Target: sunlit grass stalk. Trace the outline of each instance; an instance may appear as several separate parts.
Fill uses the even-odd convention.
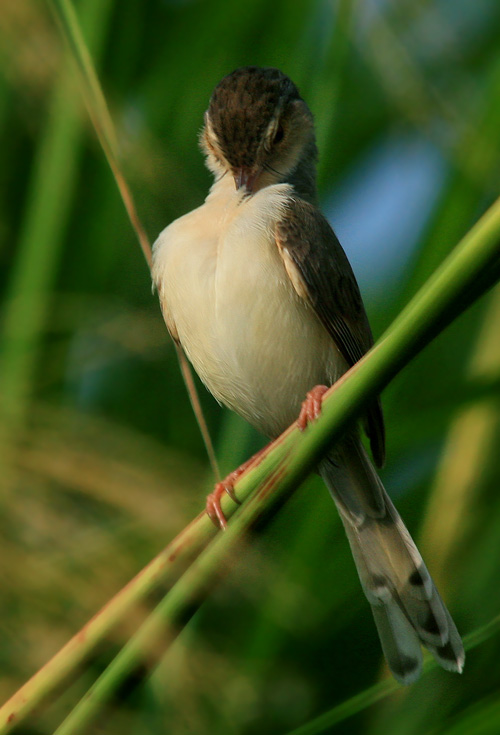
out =
[[[107,104],[98,79],[90,53],[84,39],[74,8],[69,0],[50,0],[51,5],[60,24],[65,38],[80,71],[84,95],[89,114],[113,174],[132,226],[137,235],[139,242],[148,265],[151,266],[151,249],[150,244],[137,212],[132,194],[125,178],[121,167],[117,137]]]
[[[133,195],[125,177],[122,165],[116,132],[104,95],[74,9],[69,0],[49,0],[79,70],[83,93],[88,111],[100,143],[113,175],[132,227],[136,235],[149,268],[152,264],[152,254],[150,242],[137,211]],[[215,477],[219,478],[219,469],[213,445],[193,381],[190,367],[182,350],[178,349],[177,355],[192,405]]]
[[[257,486],[257,490],[235,514],[226,532],[219,535],[197,558],[95,683],[57,731],[57,735],[67,735],[78,732],[92,720],[103,705],[154,642],[159,639],[172,641],[194,613],[211,589],[241,538],[262,514],[281,501],[305,478],[328,448],[373,396],[381,391],[398,371],[455,316],[461,313],[470,302],[470,292],[498,260],[500,253],[500,198],[481,219],[401,314],[374,348],[332,388],[324,401],[322,415],[315,424],[302,434],[295,428],[288,429],[260,464],[237,483],[238,495],[242,498]]]

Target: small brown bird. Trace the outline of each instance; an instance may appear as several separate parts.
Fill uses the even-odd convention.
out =
[[[292,81],[278,69],[246,67],[229,74],[215,87],[206,115],[200,142],[216,180],[204,204],[170,224],[160,235],[154,247],[153,275],[168,331],[181,346],[206,386],[218,401],[237,412],[268,437],[275,438],[298,418],[302,428],[320,412],[322,394],[373,345],[372,335],[355,277],[345,254],[327,220],[317,208],[315,131],[312,114]],[[351,430],[317,467],[335,502],[347,534],[364,592],[370,603],[385,656],[395,677],[406,685],[420,676],[423,644],[446,670],[461,672],[465,658],[461,639],[416,547],[381,482],[363,446],[358,429]],[[380,403],[376,400],[367,410],[363,423],[376,465],[384,463],[384,427]],[[221,493],[230,489],[231,477],[209,498],[208,509],[224,524],[219,502]]]

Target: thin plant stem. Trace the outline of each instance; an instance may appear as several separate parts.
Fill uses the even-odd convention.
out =
[[[110,166],[132,226],[137,235],[142,251],[147,262],[150,267],[152,258],[150,244],[137,212],[132,194],[121,168],[119,150],[117,137],[108,107],[90,54],[84,39],[77,16],[70,0],[51,0],[51,4],[76,63],[83,83],[83,92],[88,111],[100,143]]]
[[[135,232],[150,270],[152,263],[152,251],[148,237],[138,214],[132,192],[128,184],[122,168],[117,136],[101,86],[79,24],[77,16],[70,0],[49,0],[79,70],[83,93],[89,114],[98,138],[113,175],[132,227]],[[214,448],[193,380],[190,366],[183,352],[178,349],[178,356],[183,377],[215,477],[219,480],[219,471]]]

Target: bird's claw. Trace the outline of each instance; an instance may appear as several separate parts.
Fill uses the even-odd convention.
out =
[[[227,529],[227,520],[221,506],[221,499],[225,492],[236,504],[240,505],[241,501],[236,496],[234,489],[234,483],[239,475],[238,470],[229,475],[222,481],[216,484],[213,492],[207,496],[206,505],[206,512],[212,522],[219,528],[223,530]]]
[[[305,399],[302,404],[299,416],[297,420],[298,427],[302,432],[308,425],[308,424],[316,420],[321,415],[322,401],[323,397],[328,388],[326,385],[318,385],[308,392]]]
[[[234,486],[236,481],[249,467],[257,462],[266,450],[266,447],[259,451],[235,470],[228,475],[225,479],[215,485],[214,491],[207,497],[206,504],[206,512],[216,527],[225,530],[227,526],[227,520],[221,507],[221,499],[225,492],[238,506],[242,503],[237,497],[235,493]]]

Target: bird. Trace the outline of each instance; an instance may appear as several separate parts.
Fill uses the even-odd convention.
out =
[[[219,81],[210,98],[199,140],[214,182],[203,204],[172,222],[161,232],[153,247],[152,277],[168,332],[187,356],[205,386],[219,403],[233,410],[271,440],[297,421],[301,430],[320,415],[323,393],[372,348],[373,338],[356,278],[334,231],[318,206],[316,176],[317,150],[313,115],[293,81],[281,71],[270,67],[247,66],[235,70]],[[375,399],[366,409],[362,420],[333,445],[317,467],[336,505],[347,536],[364,593],[369,601],[386,660],[396,680],[409,685],[419,677],[422,667],[422,647],[427,648],[445,670],[461,673],[465,657],[460,635],[406,527],[388,495],[374,466],[385,463],[385,433],[380,399]],[[240,468],[218,485],[207,501],[208,514],[224,528],[226,521],[220,507],[220,496],[231,490]],[[368,436],[373,463],[361,438],[363,429]]]

